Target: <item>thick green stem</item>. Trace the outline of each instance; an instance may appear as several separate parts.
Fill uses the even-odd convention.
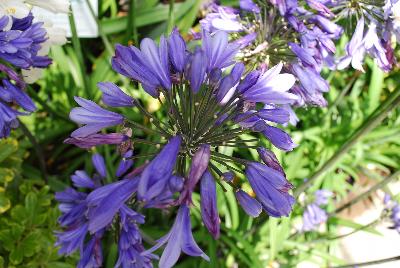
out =
[[[169,0],[169,15],[168,19],[167,34],[169,34],[173,29],[175,23],[174,8],[174,0]]]
[[[86,2],[89,8],[91,14],[94,19],[95,20],[98,27],[99,33],[102,40],[104,44],[109,55],[112,56],[114,53],[113,47],[107,37],[102,28],[100,21],[95,13],[93,8],[89,0],[86,0]]]
[[[384,187],[385,186],[394,179],[398,177],[400,174],[400,170],[399,170],[373,186],[369,189],[363,193],[354,198],[348,202],[344,204],[335,210],[334,213],[330,214],[330,216],[339,213],[344,210],[348,208],[362,200],[366,198],[373,192]]]
[[[136,10],[136,0],[130,0],[129,12],[128,16],[127,31],[127,35],[128,41],[133,39],[135,45],[138,45],[138,35],[136,21],[136,15],[137,17]]]
[[[381,123],[383,119],[385,119],[389,112],[400,104],[400,90],[398,89],[393,92],[385,102],[380,105],[371,116],[367,118],[364,122],[353,134],[339,149],[327,162],[323,164],[321,168],[315,172],[313,176],[310,177],[310,179],[298,187],[295,192],[295,196],[299,196],[300,193],[304,191],[317,179],[324,174],[332,169],[350,149],[368,133]]]
[[[88,79],[88,74],[87,76],[85,69],[86,71],[84,60],[82,49],[79,37],[78,36],[76,26],[73,12],[70,12],[69,17],[69,21],[71,29],[72,37],[72,43],[76,54],[78,59],[81,76],[82,81],[84,89],[86,93],[86,97],[90,99],[91,99],[90,83]]]
[[[396,261],[400,260],[400,256],[396,256],[396,257],[387,258],[373,261],[358,263],[356,263],[345,265],[330,267],[333,268],[349,268],[358,267],[375,265],[384,263]]]

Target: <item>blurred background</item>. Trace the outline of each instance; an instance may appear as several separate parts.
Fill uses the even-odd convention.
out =
[[[90,0],[91,8],[83,1],[72,1],[72,15],[54,16],[53,21],[69,31],[70,39],[64,47],[52,47],[50,55],[54,62],[40,80],[29,87],[28,92],[38,106],[38,112],[20,119],[26,127],[13,132],[11,137],[0,141],[0,267],[49,267],[54,268],[75,267],[78,255],[66,258],[57,255],[53,233],[61,228],[57,225],[58,209],[53,195],[70,184],[70,176],[77,169],[91,170],[91,154],[98,152],[104,155],[109,172],[114,173],[119,156],[113,147],[102,146],[92,150],[85,150],[62,143],[77,126],[68,119],[69,111],[76,106],[73,96],[80,96],[98,101],[101,96],[96,84],[102,81],[112,81],[132,95],[143,100],[148,110],[157,114],[159,104],[134,85],[111,69],[110,61],[116,43],[137,45],[142,38],[149,37],[155,39],[171,30],[171,21],[188,41],[193,37],[189,32],[199,30],[199,20],[204,15],[203,0],[174,1],[173,6],[169,1],[147,0]],[[301,232],[303,213],[308,197],[303,192],[290,217],[278,219],[263,215],[255,219],[248,218],[238,206],[233,193],[218,189],[218,199],[222,223],[221,238],[215,242],[201,225],[200,213],[193,212],[193,231],[197,242],[211,258],[211,263],[186,256],[181,257],[178,267],[333,267],[400,256],[400,235],[392,227],[383,202],[385,193],[390,192],[396,201],[400,190],[400,185],[397,181],[400,164],[400,109],[395,107],[379,123],[360,137],[355,138],[351,148],[340,154],[312,185],[310,193],[321,188],[331,190],[334,194],[327,207],[330,217],[316,232]],[[390,96],[400,89],[400,70],[397,66],[391,73],[384,73],[371,60],[367,60],[364,73],[354,70],[338,71],[324,71],[323,75],[330,83],[331,89],[325,96],[329,104],[326,108],[315,107],[299,108],[296,112],[300,120],[297,126],[288,126],[288,131],[299,146],[289,154],[274,150],[286,171],[288,180],[296,186],[309,178],[318,170],[361,129],[365,128]],[[168,231],[173,219],[170,212],[151,211],[145,215],[147,223],[142,229],[150,241],[160,237]],[[118,247],[111,239],[104,251],[105,267],[114,267]],[[130,118],[146,122],[146,118],[136,109],[123,110]],[[370,267],[400,267],[400,261],[376,264]],[[145,145],[138,145],[137,149],[144,153],[150,149]],[[237,5],[237,1],[220,1],[225,5]],[[257,160],[257,154],[245,156]],[[197,194],[194,205],[200,201]],[[354,197],[360,198],[353,204]],[[400,56],[398,48],[395,56]]]

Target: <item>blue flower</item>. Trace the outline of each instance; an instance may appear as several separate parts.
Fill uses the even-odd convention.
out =
[[[294,203],[294,199],[288,192],[292,187],[292,186],[281,173],[265,165],[256,162],[252,162],[246,165],[246,175],[252,188],[256,195],[257,200],[262,204],[264,210],[271,216],[275,217],[288,216],[292,209]]]
[[[239,203],[244,210],[249,216],[254,217],[254,218],[259,216],[262,211],[262,206],[258,201],[242,190],[238,190],[235,194],[236,197]]]
[[[194,240],[191,228],[190,213],[189,207],[185,205],[181,205],[179,209],[174,223],[169,233],[163,237],[158,240],[156,245],[148,250],[147,252],[153,252],[165,244],[167,244],[160,259],[159,263],[159,267],[165,268],[169,268],[174,266],[178,259],[182,250],[186,255],[201,257],[209,262],[209,257],[201,250]]]
[[[75,122],[81,124],[86,125],[74,131],[71,135],[74,138],[85,137],[94,134],[98,132],[102,129],[107,127],[114,126],[118,125],[123,123],[124,117],[118,114],[104,109],[99,106],[95,103],[89,100],[84,99],[79,97],[75,97],[75,101],[82,107],[75,108],[71,111],[70,116],[71,120]]]
[[[303,224],[302,231],[310,231],[315,230],[323,223],[328,219],[328,214],[321,206],[328,204],[329,199],[333,194],[331,191],[323,189],[317,190],[314,194],[315,199],[311,204],[307,205],[303,214]]]
[[[295,77],[293,75],[284,73],[285,74],[280,74],[280,73],[284,64],[280,63],[269,70],[263,74],[260,75],[257,80],[252,86],[248,86],[248,83],[254,82],[253,81],[255,74],[250,77],[248,82],[244,80],[245,86],[240,86],[240,91],[244,100],[251,102],[259,102],[267,104],[282,104],[293,103],[297,98],[296,96],[288,92],[290,88],[294,85],[295,81]]]
[[[172,138],[169,142],[156,157],[152,160],[150,164],[145,168],[140,177],[140,181],[138,187],[138,198],[146,202],[154,198],[163,192],[168,183],[169,180],[173,174],[173,170],[177,159],[180,148],[181,142],[181,137],[177,136]]]
[[[110,82],[105,82],[101,83],[98,83],[98,85],[99,89],[103,92],[102,99],[105,104],[111,107],[130,107],[134,106],[134,99],[128,95],[123,92],[119,87],[114,84]]]
[[[218,212],[217,201],[216,183],[213,177],[210,172],[206,170],[203,174],[201,179],[200,192],[201,200],[200,198],[201,210],[201,214],[203,222],[206,227],[210,233],[214,238],[214,239],[218,239],[220,232],[220,220]]]

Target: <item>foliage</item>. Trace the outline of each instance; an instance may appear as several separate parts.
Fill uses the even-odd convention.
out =
[[[0,267],[74,267],[66,262],[57,254],[57,250],[54,246],[55,238],[54,240],[53,233],[57,225],[56,223],[59,212],[54,201],[53,194],[43,180],[39,179],[25,179],[21,175],[22,162],[27,152],[19,143],[17,139],[9,139],[0,141],[1,155],[1,181],[2,179],[1,198],[0,241]]]
[[[99,39],[75,40],[69,45],[52,49],[51,53],[54,63],[45,73],[45,77],[28,90],[40,109],[35,114],[22,119],[35,138],[42,152],[37,152],[20,130],[12,138],[0,140],[0,267],[73,267],[78,258],[64,258],[57,255],[53,233],[61,228],[57,225],[58,210],[54,201],[54,192],[61,190],[70,184],[69,176],[78,169],[92,170],[90,159],[93,150],[85,151],[62,142],[76,126],[68,120],[68,112],[76,105],[73,96],[101,98],[95,84],[101,81],[112,81],[134,96],[146,99],[144,106],[157,113],[159,107],[155,102],[125,79],[115,73],[109,64],[110,56],[103,42]],[[316,180],[303,196],[290,217],[277,219],[264,216],[254,219],[249,218],[237,204],[233,191],[224,183],[218,189],[218,205],[222,222],[221,238],[215,242],[202,225],[200,209],[195,209],[191,219],[195,239],[211,259],[210,264],[197,258],[182,257],[177,267],[267,267],[275,262],[284,267],[293,267],[303,261],[310,261],[322,267],[327,264],[338,265],[347,263],[331,254],[340,239],[334,239],[340,225],[380,235],[373,227],[366,228],[355,222],[343,219],[333,213],[340,202],[345,200],[350,192],[360,191],[360,177],[365,176],[375,183],[400,169],[400,111],[398,107],[377,127],[362,138],[326,172]],[[283,165],[289,181],[298,186],[313,175],[374,112],[394,92],[399,90],[400,72],[398,68],[389,74],[385,74],[370,61],[365,73],[354,71],[325,73],[332,85],[327,97],[329,106],[325,108],[310,107],[297,110],[300,122],[296,127],[290,127],[290,133],[299,147],[286,155],[274,150]],[[104,0],[100,2],[99,18],[101,30],[112,44],[134,42],[144,37],[156,38],[166,32],[170,18],[184,34],[196,25],[201,0],[176,1],[171,17],[169,5],[156,1],[136,0],[136,10],[120,12],[121,8],[116,0]],[[330,202],[327,208],[333,215],[319,232],[305,233],[300,232],[303,211],[308,202],[307,197],[320,188],[332,190],[336,198]],[[145,214],[146,224],[143,230],[147,247],[167,232],[173,221],[171,212],[160,213],[151,210]],[[105,146],[95,149],[105,155],[107,168],[113,174],[119,158],[116,148]],[[111,236],[104,249],[106,267],[113,267],[116,259],[116,246]],[[148,124],[148,118],[142,116],[137,108],[126,112],[130,118]],[[40,159],[45,160],[48,182],[44,181],[39,165]],[[224,153],[241,156],[244,152],[223,146]],[[144,153],[151,151],[151,147],[141,143],[134,148]],[[257,152],[246,152],[248,159],[258,159]],[[126,32],[127,25],[132,26],[128,16],[134,16],[134,28]],[[73,42],[81,42],[82,52],[77,52]],[[194,197],[194,207],[199,208],[199,197],[196,193]],[[141,135],[146,135],[138,130],[133,130]],[[135,30],[139,34],[133,38]],[[145,160],[138,159],[137,164]]]

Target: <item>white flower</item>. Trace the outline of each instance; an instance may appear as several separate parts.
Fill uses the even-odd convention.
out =
[[[21,0],[0,0],[0,17],[7,16],[10,18],[7,25],[4,30],[8,30],[10,29],[12,25],[12,21],[11,17],[14,17],[20,19],[26,17],[30,12],[30,8]]]
[[[39,20],[44,22],[43,26],[46,30],[48,39],[43,43],[41,44],[41,48],[38,53],[39,56],[44,56],[48,55],[51,46],[58,45],[64,45],[67,41],[66,34],[66,30],[61,28],[53,27],[53,22],[40,18]],[[22,74],[25,82],[29,84],[35,83],[38,79],[42,78],[44,70],[40,68],[33,68],[26,70],[22,70]]]
[[[43,8],[50,11],[54,13],[68,13],[70,8],[70,1],[68,0],[24,0],[25,3],[35,6]]]

